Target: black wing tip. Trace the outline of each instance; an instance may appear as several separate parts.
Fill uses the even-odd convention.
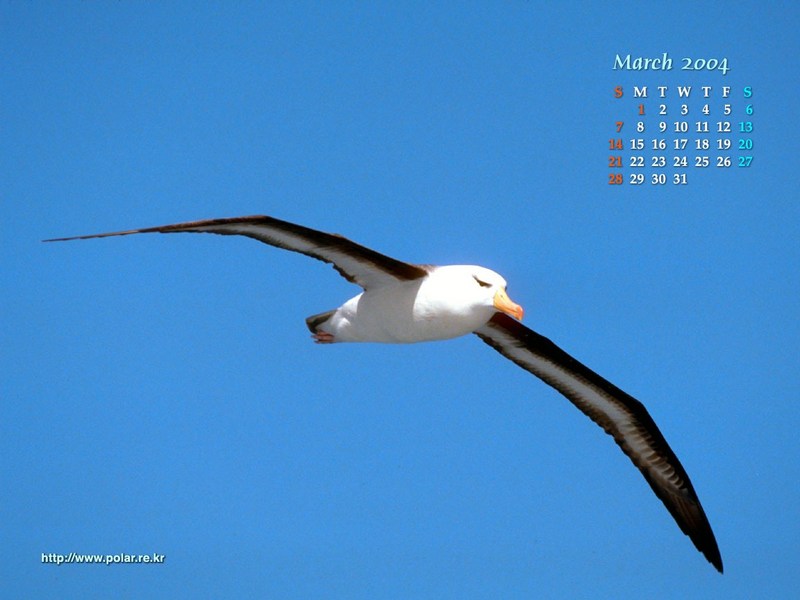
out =
[[[717,551],[716,557],[712,556],[706,555],[706,557],[709,561],[716,569],[720,574],[724,574],[724,570],[723,563],[721,557]]]
[[[138,230],[132,230],[108,233],[84,235],[69,237],[53,238],[41,240],[44,243],[73,241],[108,237],[130,235],[149,231],[140,229]]]
[[[287,223],[277,219],[263,215],[251,215],[249,216],[208,219],[183,222],[175,224],[119,231],[68,237],[53,238],[41,240],[43,242],[58,242],[91,239],[129,235],[141,233],[168,233],[186,231],[190,230],[194,228],[228,224],[245,223],[257,223],[261,222],[268,223]]]
[[[684,528],[685,523],[680,520],[673,514],[676,522],[691,540],[696,548],[721,575],[724,571],[722,557],[715,537],[710,525],[702,512],[703,522],[697,525],[692,531]],[[699,501],[697,501],[698,506],[699,508]]]
[[[722,557],[716,539],[708,521],[704,518],[704,523],[694,530],[685,532],[690,538],[696,548],[721,575],[724,571]],[[680,526],[680,521],[676,520]]]
[[[714,568],[722,575],[724,571],[723,563],[720,551],[713,533],[709,526],[707,538],[700,544],[694,542],[697,548]]]

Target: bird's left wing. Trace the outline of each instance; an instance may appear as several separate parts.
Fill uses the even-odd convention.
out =
[[[425,277],[429,271],[423,266],[406,263],[379,253],[336,234],[326,233],[267,216],[247,216],[245,217],[213,219],[123,231],[45,240],[49,242],[108,237],[145,233],[203,232],[225,235],[243,235],[280,248],[300,253],[333,265],[336,270],[349,281],[357,284],[366,289],[399,280],[412,280]]]
[[[643,475],[655,493],[663,502],[681,529],[713,566],[722,573],[722,561],[715,537],[688,475],[644,406],[638,401],[566,353],[552,342],[505,314],[496,313],[488,323],[475,331],[480,338],[504,356],[541,379],[561,393],[612,437]]]

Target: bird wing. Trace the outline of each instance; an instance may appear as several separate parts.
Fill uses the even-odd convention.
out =
[[[487,324],[475,331],[480,338],[504,356],[556,389],[611,436],[639,470],[674,518],[680,528],[692,541],[697,548],[718,571],[723,572],[722,560],[715,537],[688,475],[643,404],[614,385],[578,361],[547,339],[505,314],[496,313]]]
[[[273,246],[300,253],[330,264],[346,279],[366,289],[388,284],[392,282],[415,280],[426,276],[429,272],[426,267],[403,262],[379,253],[336,234],[327,233],[266,216],[248,216],[244,217],[213,219],[123,231],[44,240],[48,242],[98,238],[146,233],[164,233],[195,232],[247,236]]]

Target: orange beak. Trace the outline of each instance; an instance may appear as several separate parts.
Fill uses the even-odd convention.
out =
[[[494,297],[493,305],[498,310],[521,321],[524,313],[523,308],[512,301],[508,296],[504,289],[498,289]]]

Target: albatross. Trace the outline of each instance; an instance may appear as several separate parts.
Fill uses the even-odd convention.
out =
[[[326,233],[265,215],[203,220],[115,232],[51,239],[46,242],[112,237],[144,233],[207,233],[245,236],[276,247],[297,252],[329,264],[345,278],[364,290],[340,307],[308,317],[306,323],[316,343],[364,342],[407,343],[449,339],[473,333],[496,351],[557,390],[611,436],[638,469],[684,533],[720,574],[724,569],[715,536],[688,475],[643,404],[565,352],[553,342],[522,324],[523,309],[508,297],[505,278],[485,267],[466,265],[433,266],[404,263],[336,234]]]

